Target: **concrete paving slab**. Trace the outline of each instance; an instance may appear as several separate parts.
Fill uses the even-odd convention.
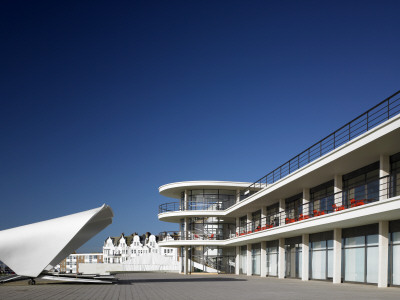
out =
[[[12,300],[17,299],[31,300],[83,299],[106,300],[110,299],[121,300],[129,299],[142,300],[150,300],[211,299],[221,300],[230,299],[256,300],[260,299],[285,300],[332,300],[355,300],[359,299],[368,300],[400,299],[400,288],[377,288],[376,286],[356,284],[334,284],[322,281],[310,281],[304,282],[300,280],[290,279],[265,278],[233,275],[185,275],[166,273],[126,273],[117,275],[119,283],[110,285],[50,282],[39,280],[35,286],[28,285],[26,281],[10,283],[0,285],[0,299]]]

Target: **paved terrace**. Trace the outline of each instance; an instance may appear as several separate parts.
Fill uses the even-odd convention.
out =
[[[348,284],[334,285],[330,282],[316,281],[301,282],[301,280],[252,277],[231,275],[186,275],[162,273],[127,273],[117,275],[120,283],[111,285],[58,283],[38,280],[35,286],[28,286],[27,281],[10,283],[0,285],[0,299],[22,299],[26,300],[37,299],[49,299],[53,300],[60,299],[93,299],[97,300],[106,299],[164,300],[193,299],[237,299],[248,300],[263,299],[282,300],[287,299],[328,300],[333,299],[337,300],[348,299],[355,300],[360,299],[367,300],[400,299],[400,288],[390,288],[380,289],[374,286],[355,284]]]

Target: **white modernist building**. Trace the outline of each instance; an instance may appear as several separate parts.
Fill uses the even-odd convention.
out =
[[[400,285],[400,95],[399,91],[285,163],[254,183],[203,181],[189,181],[166,184],[159,188],[160,194],[178,201],[159,205],[159,220],[180,224],[177,232],[160,233],[160,246],[177,247],[182,253],[181,273],[212,271],[283,278],[298,278],[304,280],[329,280],[334,283],[353,282],[377,285],[381,287]]]

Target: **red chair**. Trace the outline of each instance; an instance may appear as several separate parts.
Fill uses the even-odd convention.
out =
[[[332,207],[335,211],[340,211],[345,209],[346,208],[342,205],[339,205],[333,204]]]
[[[214,234],[211,234],[210,239],[213,239],[214,238]]]
[[[359,206],[366,204],[364,203],[364,199],[361,200],[356,200],[355,205],[356,207]]]
[[[324,211],[320,211],[314,210],[313,212],[314,216],[320,216],[325,214],[325,212]]]
[[[295,219],[287,218],[286,219],[286,224],[292,223],[296,221]]]
[[[263,226],[262,229],[262,230],[266,230],[267,228],[267,226]]]

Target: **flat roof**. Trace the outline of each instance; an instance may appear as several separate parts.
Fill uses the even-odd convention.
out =
[[[247,182],[221,181],[200,180],[202,181],[188,181],[176,182],[163,185],[159,187],[159,191],[161,195],[168,197],[175,198],[179,199],[183,190],[188,189],[223,189],[232,190],[241,189],[249,187],[253,183]]]

